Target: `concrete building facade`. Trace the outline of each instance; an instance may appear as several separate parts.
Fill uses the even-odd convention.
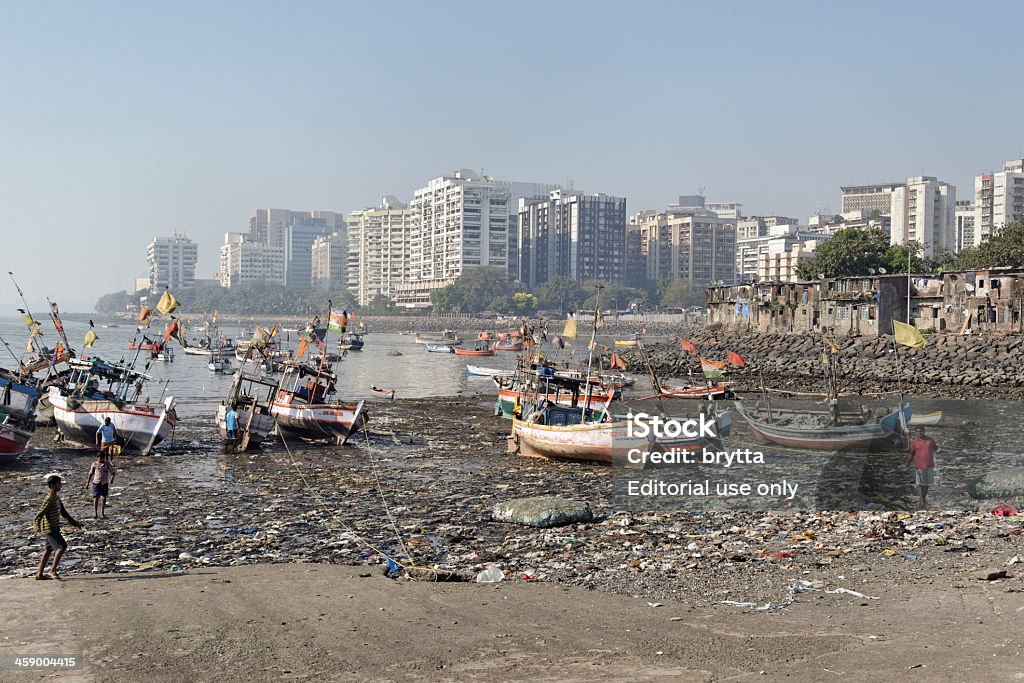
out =
[[[317,237],[311,247],[311,285],[314,290],[333,292],[340,292],[347,289],[348,259],[347,235],[345,231],[335,231],[328,235]]]
[[[898,188],[903,187],[904,183],[888,183],[883,183],[863,185],[850,185],[841,187],[841,214],[853,211],[863,211],[866,216],[874,213],[887,214],[891,211],[892,199],[892,192]]]
[[[735,279],[736,237],[736,221],[710,216],[698,216],[667,213],[645,213],[637,215],[635,229],[639,232],[640,252],[646,263],[647,280],[686,279],[694,289],[705,289],[719,280],[730,285]]]
[[[351,213],[348,218],[348,288],[360,305],[368,305],[377,295],[384,295],[394,302],[397,285],[410,281],[410,233],[413,213],[405,203],[390,195],[383,198],[380,206]]]
[[[220,248],[220,265],[217,278],[222,286],[229,288],[245,282],[261,281],[276,284],[285,284],[285,261],[283,248],[253,241],[250,233],[226,233],[225,242]]]
[[[974,246],[979,245],[997,235],[1005,227],[1024,217],[1024,158],[1005,162],[1002,171],[980,175],[975,178],[974,197]]]
[[[927,176],[908,178],[906,184],[891,191],[891,223],[890,242],[896,246],[916,242],[924,246],[924,255],[929,258],[942,249],[954,250],[955,246],[955,211],[956,189],[952,185]]]
[[[554,190],[545,201],[519,200],[518,210],[519,244],[519,263],[516,277],[530,289],[554,277],[567,277],[579,282],[594,278],[615,283],[623,283],[626,278],[626,198],[600,194],[590,195]]]
[[[955,206],[955,251],[958,252],[967,247],[974,246],[975,210],[973,201],[969,200],[957,200]]]
[[[171,237],[155,237],[147,248],[147,261],[149,268],[149,289],[154,292],[169,288],[177,290],[193,288],[198,250],[198,245],[185,236],[176,234]]]

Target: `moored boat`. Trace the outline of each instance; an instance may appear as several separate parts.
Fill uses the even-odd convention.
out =
[[[472,376],[489,377],[511,377],[515,372],[511,370],[505,370],[472,365],[466,365],[468,373]]]
[[[35,430],[35,412],[42,393],[31,378],[20,378],[0,368],[0,463],[11,460],[24,451]]]
[[[455,347],[453,352],[457,355],[470,356],[495,356],[495,350],[490,348],[482,348],[466,349]]]
[[[155,403],[141,396],[145,384],[153,378],[135,370],[129,365],[107,363],[97,358],[77,359],[69,360],[71,371],[63,385],[49,387],[49,395],[58,429],[63,438],[84,446],[94,447],[96,431],[109,416],[119,436],[122,450],[146,455],[157,445],[170,436],[177,421],[173,397],[162,398]],[[100,382],[107,382],[108,389],[100,390]]]
[[[937,410],[926,413],[914,414],[908,422],[909,425],[914,426],[934,425],[939,423],[942,418],[942,410]]]
[[[363,349],[365,342],[363,338],[363,333],[357,332],[349,332],[342,335],[339,339],[338,344],[338,348],[344,350],[358,351]]]
[[[495,351],[516,352],[520,352],[523,348],[523,344],[520,342],[512,340],[500,341],[495,344],[494,349]]]
[[[427,345],[426,348],[427,352],[434,353],[440,353],[451,354],[455,352],[455,347],[450,345]]]
[[[371,385],[371,392],[376,396],[388,399],[394,399],[395,395],[395,390],[388,390],[380,388],[375,385]]]
[[[738,399],[735,404],[737,411],[747,424],[756,437],[766,442],[783,446],[828,451],[851,449],[875,448],[887,444],[901,429],[901,425],[909,422],[912,416],[911,405],[903,405],[877,419],[868,414],[861,419],[851,423],[844,423],[828,413],[781,414],[777,415],[746,406]]]
[[[235,375],[226,400],[217,408],[216,421],[221,437],[227,440],[226,416],[228,407],[233,405],[238,413],[238,423],[237,450],[244,450],[258,448],[275,427],[276,420],[271,410],[278,390],[278,382],[273,379],[246,371],[244,365]]]
[[[310,440],[330,440],[339,445],[343,444],[369,420],[361,402],[353,405],[333,399],[337,378],[328,365],[313,365],[297,361],[288,361],[272,409],[282,434]]]

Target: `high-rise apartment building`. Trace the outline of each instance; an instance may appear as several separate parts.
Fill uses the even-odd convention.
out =
[[[736,221],[715,216],[697,216],[684,214],[639,213],[631,230],[639,231],[640,251],[646,261],[647,278],[652,280],[667,279],[686,279],[695,290],[702,290],[718,281],[728,284],[734,283],[736,251]]]
[[[626,198],[599,194],[591,195],[555,190],[543,201],[518,200],[519,264],[517,278],[531,289],[554,277],[566,277],[581,282],[592,278],[620,284],[626,280]]]
[[[743,218],[737,221],[736,238],[736,277],[738,282],[751,282],[760,280],[760,265],[762,255],[787,251],[793,245],[810,238],[808,229],[801,230],[796,219],[776,216]]]
[[[956,191],[954,186],[929,176],[909,177],[906,184],[893,189],[891,193],[891,221],[890,242],[896,246],[915,242],[924,245],[924,255],[930,257],[942,249],[955,250],[955,209]]]
[[[218,279],[222,287],[232,287],[241,283],[260,281],[276,284],[285,284],[285,264],[283,248],[254,241],[251,234],[239,233],[226,233],[225,242],[220,248],[220,265],[218,273]]]
[[[347,271],[348,253],[347,236],[345,230],[339,230],[316,238],[311,247],[311,285],[314,290],[333,292],[343,292],[347,287]]]
[[[407,205],[390,195],[383,198],[380,206],[351,213],[348,218],[348,288],[360,305],[368,305],[377,295],[384,295],[394,302],[397,285],[408,282],[410,268],[409,239],[412,220],[412,212]]]
[[[955,204],[955,251],[958,252],[967,247],[974,246],[974,241],[975,210],[973,201],[969,200],[957,200]]]
[[[316,238],[345,230],[345,222],[343,214],[331,211],[295,211],[283,209],[255,209],[250,219],[250,241],[284,249],[284,280],[288,287],[300,290],[308,290],[312,285],[312,245]]]
[[[979,245],[997,235],[1005,227],[1024,217],[1024,158],[1005,162],[1002,171],[980,175],[975,178],[974,201],[974,245]]]
[[[891,211],[892,199],[892,192],[898,188],[903,187],[905,183],[881,183],[877,184],[841,186],[842,193],[840,214],[855,211],[862,211],[866,217],[874,213],[887,214]]]
[[[168,288],[177,290],[190,288],[194,285],[198,246],[185,236],[176,234],[172,237],[155,237],[147,248],[147,261],[149,268],[149,289],[154,292]]]
[[[467,168],[450,175],[433,179],[425,187],[415,191],[410,207],[412,214],[410,237],[410,280],[432,289],[457,278],[465,268],[480,266],[497,266],[508,272],[511,264],[517,263],[516,252],[515,208],[519,198],[545,197],[552,190],[559,189],[558,185],[502,181],[479,175]]]

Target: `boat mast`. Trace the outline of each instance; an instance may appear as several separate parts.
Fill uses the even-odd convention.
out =
[[[35,317],[32,313],[23,292],[15,279],[12,271],[9,271],[10,278],[14,284],[25,308],[25,312],[34,323],[36,321]],[[44,348],[41,343],[36,341],[36,335],[33,335],[30,327],[30,342],[40,355],[50,358],[50,354],[44,353]],[[22,361],[18,360],[19,365],[20,367]]]
[[[587,372],[584,390],[586,395],[585,398],[582,417],[585,420],[591,399],[591,394],[590,385],[593,357],[593,353],[596,346],[596,334],[600,312],[600,299],[601,291],[605,286],[598,284],[596,297],[591,340],[589,346]]]

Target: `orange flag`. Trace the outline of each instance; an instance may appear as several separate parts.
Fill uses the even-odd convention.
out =
[[[746,361],[740,354],[730,351],[729,350],[727,358],[729,363],[736,367],[742,367],[746,365]]]
[[[679,344],[681,349],[690,353],[696,355],[697,351],[696,347],[693,343],[689,341],[684,338],[680,338]]]
[[[300,342],[297,349],[295,356],[297,360],[303,357],[308,347],[308,343],[304,337]]]

